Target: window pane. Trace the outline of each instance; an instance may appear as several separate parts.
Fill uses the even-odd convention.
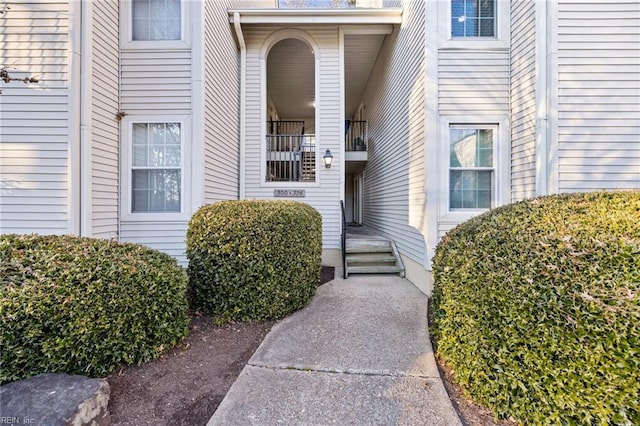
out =
[[[453,37],[465,37],[464,31],[465,9],[464,0],[452,0],[451,5],[452,34]]]
[[[477,157],[476,166],[479,167],[493,167],[493,130],[489,129],[482,129],[478,131]]]
[[[156,167],[160,167],[165,166],[164,157],[165,131],[165,124],[161,123],[154,123],[150,125],[150,133],[149,166]]]
[[[133,124],[133,166],[148,166],[148,157],[147,124],[135,123],[137,124]]]
[[[148,197],[149,191],[149,175],[148,171],[134,170],[132,174],[133,189],[132,194],[132,211],[136,212],[141,211],[149,211]]]
[[[133,188],[132,189],[132,212],[179,212],[181,197],[180,191],[181,181],[181,172],[178,170],[133,170],[132,175]]]
[[[181,0],[133,0],[132,11],[132,36],[133,40],[181,40]]]
[[[495,15],[495,1],[493,0],[481,0],[480,3],[480,16],[485,18],[489,17],[493,18]]]
[[[451,37],[495,37],[496,8],[495,0],[451,0]]]
[[[481,19],[480,22],[480,29],[479,27],[480,33],[478,34],[482,37],[495,37],[495,22],[492,17],[491,19]]]
[[[492,193],[492,171],[474,171],[450,170],[450,187],[449,196],[451,209],[486,209],[491,207]]]
[[[181,36],[180,19],[170,19],[167,21],[166,38],[168,40],[180,40]]]
[[[493,167],[493,130],[489,129],[458,129],[452,128],[450,131],[451,142],[450,143],[450,167]]]
[[[477,135],[475,129],[451,129],[450,160],[450,167],[474,167],[476,162],[476,145]]]
[[[181,134],[180,123],[166,123],[165,132],[166,130],[166,144],[175,144],[180,145],[181,141]]]
[[[478,26],[479,26],[478,22],[478,18],[473,18],[467,17],[465,21],[465,36],[468,37],[477,37],[478,35]]]
[[[176,146],[168,145],[165,149],[165,166],[172,167],[180,167],[181,161],[180,146]]]

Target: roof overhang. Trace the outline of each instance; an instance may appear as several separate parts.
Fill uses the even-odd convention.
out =
[[[229,10],[230,23],[235,24],[235,19],[239,19],[239,24],[269,24],[292,25],[309,24],[332,25],[398,25],[402,23],[402,8],[383,8],[373,9],[363,8],[341,9],[233,9]]]

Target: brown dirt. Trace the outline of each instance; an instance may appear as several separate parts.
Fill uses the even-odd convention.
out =
[[[140,366],[125,366],[107,377],[111,390],[109,408],[112,426],[153,426],[162,424],[198,426],[206,424],[245,365],[271,328],[274,323],[232,323],[222,327],[214,326],[211,317],[192,314],[188,335],[181,344],[158,358]],[[496,424],[489,410],[468,400],[454,383],[448,369],[438,361],[441,377],[457,412],[466,426],[510,426],[516,423],[503,421]],[[320,285],[334,278],[334,268],[323,267]]]
[[[210,317],[192,314],[188,334],[182,343],[158,358],[139,366],[125,366],[107,377],[111,390],[109,406],[112,426],[179,425],[197,426],[206,424],[245,365],[271,328],[274,323],[233,323],[217,328]],[[333,267],[323,267],[319,285],[332,280],[335,272]]]

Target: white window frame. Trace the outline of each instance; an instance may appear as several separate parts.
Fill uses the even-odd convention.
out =
[[[183,221],[190,219],[191,194],[188,188],[191,181],[190,169],[191,153],[190,145],[191,135],[191,119],[187,116],[161,115],[140,115],[136,116],[127,116],[121,120],[121,189],[120,193],[121,205],[121,217],[123,221]],[[179,123],[181,127],[181,162],[180,166],[181,174],[181,201],[180,212],[132,212],[132,181],[133,159],[133,124],[142,124],[165,123]]]
[[[510,202],[510,151],[508,117],[503,117],[498,120],[491,120],[486,117],[479,117],[462,116],[458,117],[447,117],[441,120],[439,152],[440,185],[439,222],[460,223],[491,209],[487,209],[450,209],[450,131],[451,127],[483,129],[494,129],[493,156],[492,203],[491,208],[497,207]]]
[[[458,36],[453,35],[453,16],[449,23],[451,27],[450,38],[481,38],[485,39],[489,38],[491,39],[497,37],[497,24],[498,20],[497,11],[497,0],[490,0],[494,2],[493,3],[493,16],[490,17],[491,19],[493,30],[491,35],[480,35]],[[478,31],[481,31],[483,19],[487,20],[490,18],[484,18],[480,17],[480,21],[478,21]],[[467,22],[467,16],[463,14],[462,18],[464,18],[462,22],[465,30],[467,29],[466,20]],[[482,0],[455,0],[458,1],[462,1],[465,6],[470,2],[477,1],[484,1]],[[450,0],[452,7],[454,0]],[[449,13],[452,13],[451,9]]]
[[[451,21],[452,17],[451,9],[452,5],[451,0],[438,0],[438,31],[439,47],[444,48],[467,49],[508,48],[510,44],[510,7],[509,0],[496,0],[495,37],[452,37]]]
[[[494,207],[496,193],[495,189],[496,169],[496,159],[492,157],[496,151],[498,127],[497,125],[487,125],[451,124],[449,127],[449,153],[448,174],[448,184],[449,188],[448,195],[448,207],[450,211],[485,211]],[[491,166],[471,166],[451,167],[451,134],[454,129],[467,130],[472,130],[476,131],[481,130],[492,130],[492,142],[491,150],[492,162]],[[458,171],[491,171],[491,183],[490,187],[491,193],[490,204],[490,208],[463,208],[465,207],[455,208],[451,208],[451,174],[453,170]]]
[[[129,49],[135,50],[144,49],[190,49],[191,45],[191,36],[190,32],[191,26],[191,0],[181,0],[181,40],[133,40],[132,4],[132,0],[122,0],[120,9],[121,13],[120,22],[121,48],[126,50]]]

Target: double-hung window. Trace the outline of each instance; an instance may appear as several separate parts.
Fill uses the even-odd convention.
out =
[[[497,13],[496,6],[497,0],[451,0],[451,38],[485,37],[494,38],[497,36],[497,26],[496,17]]]
[[[495,195],[495,180],[494,153],[496,148],[497,126],[450,125],[449,156],[449,210],[472,209],[489,209],[494,205]]]
[[[133,122],[131,132],[130,207],[130,213],[164,213],[169,212],[178,213],[182,212],[183,186],[183,124],[179,122]]]

